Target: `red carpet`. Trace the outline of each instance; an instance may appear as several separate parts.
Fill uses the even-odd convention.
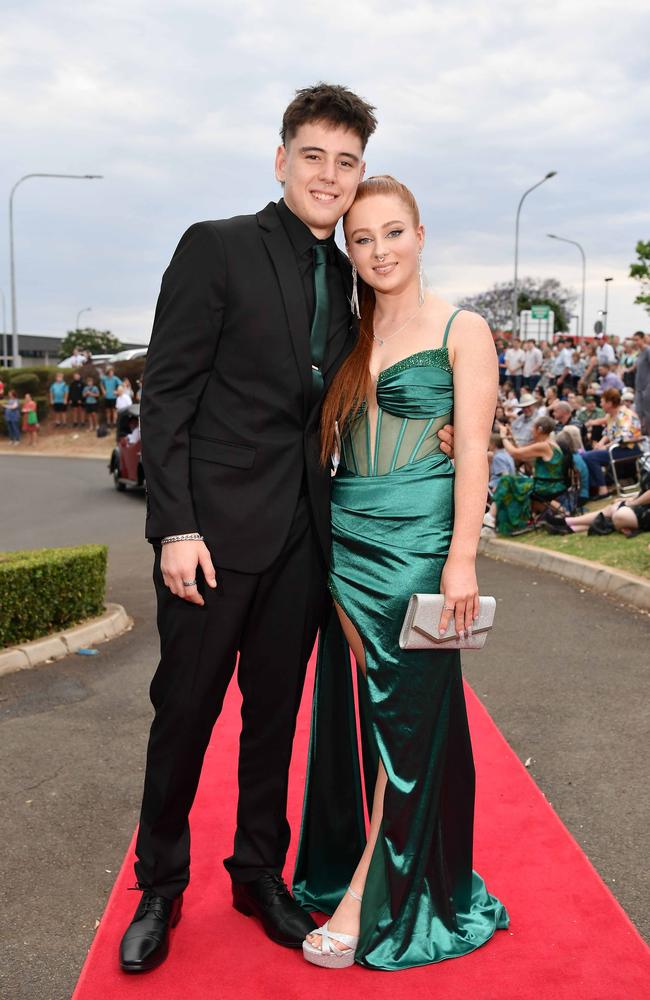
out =
[[[256,922],[235,912],[230,905],[228,879],[220,860],[230,853],[234,826],[236,783],[236,752],[239,729],[239,691],[233,684],[206,759],[200,791],[192,814],[193,854],[192,883],[186,895],[183,918],[174,933],[168,962],[153,972],[129,978],[119,971],[117,960],[118,941],[137,903],[137,894],[125,891],[134,882],[131,850],[124,862],[72,1000],[235,1000],[358,1000],[371,992],[374,1000],[452,1000],[642,1000],[650,996],[650,951],[523,767],[470,689],[467,693],[478,777],[475,863],[491,890],[509,907],[511,930],[498,932],[488,944],[468,957],[398,973],[372,972],[358,967],[332,972],[307,965],[299,952],[282,949],[267,941]],[[313,679],[310,673],[299,720],[290,793],[290,819],[295,835],[299,826]],[[286,871],[291,876],[293,852]]]

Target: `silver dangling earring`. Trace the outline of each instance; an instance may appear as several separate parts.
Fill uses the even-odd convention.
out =
[[[417,256],[418,264],[418,280],[419,284],[418,303],[419,307],[423,305],[425,298],[425,282],[422,259],[422,249],[420,249]]]
[[[351,311],[356,318],[360,318],[360,311],[358,293],[358,274],[356,266],[352,261],[352,293],[350,301]]]

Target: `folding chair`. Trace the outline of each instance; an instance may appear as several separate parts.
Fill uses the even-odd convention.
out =
[[[640,470],[641,460],[645,454],[650,451],[650,439],[646,436],[632,441],[619,441],[608,445],[609,468],[616,492],[618,496],[629,496],[639,492],[641,475]],[[640,450],[638,454],[614,456],[614,451],[627,443],[639,444]]]

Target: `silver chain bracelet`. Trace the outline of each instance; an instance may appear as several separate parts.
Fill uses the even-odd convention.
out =
[[[183,541],[204,541],[203,536],[196,532],[166,536],[161,539],[161,544],[164,545],[171,543]]]

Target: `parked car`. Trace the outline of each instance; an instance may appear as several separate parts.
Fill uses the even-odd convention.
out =
[[[116,436],[116,445],[112,453],[108,467],[116,489],[123,492],[128,487],[143,489],[145,485],[144,472],[142,464],[139,419],[140,405],[136,402],[119,414],[117,423]]]
[[[140,358],[145,358],[148,350],[148,346],[143,346],[142,348],[128,349],[119,352],[112,356],[112,363],[123,361],[131,361]]]

